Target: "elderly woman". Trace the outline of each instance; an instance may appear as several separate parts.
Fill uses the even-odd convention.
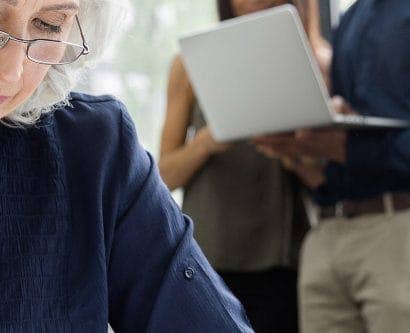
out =
[[[227,289],[205,259],[192,236],[192,224],[179,210],[161,181],[151,157],[138,144],[133,124],[123,105],[110,97],[93,97],[69,92],[73,82],[71,78],[84,63],[85,55],[110,41],[110,18],[116,8],[101,0],[0,0],[0,159],[0,332],[106,332],[109,321],[116,332],[251,332],[243,308]]]

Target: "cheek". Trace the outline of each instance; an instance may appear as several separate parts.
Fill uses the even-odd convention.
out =
[[[50,66],[47,66],[34,63],[30,61],[30,62],[25,65],[23,74],[22,79],[22,83],[21,88],[17,95],[14,97],[12,108],[15,109],[25,102],[35,91],[39,86],[43,80],[47,73]]]
[[[41,83],[46,75],[50,67],[50,66],[43,65],[37,64],[33,62],[30,62],[25,68],[23,76],[23,87],[24,91],[30,92],[34,92],[38,87]]]

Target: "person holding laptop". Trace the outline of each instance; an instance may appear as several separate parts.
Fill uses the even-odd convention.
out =
[[[298,182],[280,166],[280,162],[267,159],[248,143],[232,144],[216,143],[206,123],[181,59],[177,57],[173,62],[169,80],[167,113],[162,136],[159,166],[162,177],[171,190],[182,187],[184,191],[183,210],[195,219],[195,236],[212,264],[218,271],[228,285],[243,303],[256,332],[297,332],[296,271],[299,246],[308,226],[305,212],[299,191]],[[218,5],[220,19],[223,20],[269,8],[290,1],[219,0]],[[318,18],[317,9],[309,6],[310,0],[299,6],[305,18],[305,27],[314,34],[318,27],[313,20]]]
[[[302,333],[327,332],[393,332],[397,333],[408,332],[410,325],[410,201],[410,130],[385,130],[349,131],[330,129],[318,130],[301,130],[291,134],[270,136],[257,140],[260,149],[270,156],[281,157],[287,168],[299,176],[312,190],[312,194],[319,206],[319,225],[310,232],[303,247],[300,282],[299,283]],[[406,0],[358,0],[344,16],[334,37],[331,73],[332,91],[335,96],[332,102],[336,112],[383,116],[410,119],[410,2]]]

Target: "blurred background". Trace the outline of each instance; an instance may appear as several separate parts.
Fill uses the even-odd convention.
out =
[[[125,23],[127,34],[120,40],[119,47],[113,48],[99,66],[89,71],[86,86],[79,86],[77,90],[93,94],[113,94],[124,102],[133,118],[136,125],[139,138],[144,147],[157,157],[159,152],[159,144],[165,110],[166,94],[169,67],[173,57],[179,52],[178,38],[185,34],[214,25],[217,21],[215,1],[211,0],[194,1],[190,0],[132,0],[132,10]],[[339,16],[353,4],[356,0],[320,0],[323,30],[326,37],[330,39],[331,31],[331,26],[337,26]],[[175,199],[180,202],[181,194],[178,190],[174,195]]]
[[[113,94],[125,103],[135,122],[140,140],[146,149],[150,151],[156,158],[159,147],[159,140],[165,108],[167,80],[168,72],[171,60],[178,51],[178,37],[193,30],[211,25],[216,19],[216,10],[212,0],[208,1],[176,0],[131,0],[132,10],[125,23],[126,32],[125,37],[121,39],[118,47],[108,52],[106,59],[88,74],[87,86],[80,86],[79,90],[95,94],[101,94],[108,93]]]
[[[94,94],[101,94],[108,93],[113,94],[125,103],[135,122],[141,144],[156,157],[158,156],[159,142],[165,108],[167,80],[170,63],[172,59],[178,52],[178,37],[196,30],[212,26],[217,20],[215,1],[209,0],[196,1],[188,0],[131,0],[132,9],[125,23],[127,33],[121,40],[118,47],[110,51],[102,63],[88,73],[87,85],[78,87],[77,90]],[[330,37],[329,24],[336,25],[340,14],[344,12],[355,0],[320,0],[325,36]]]

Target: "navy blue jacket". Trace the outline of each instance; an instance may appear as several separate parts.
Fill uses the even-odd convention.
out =
[[[334,54],[332,70],[333,93],[344,97],[357,112],[364,115],[410,119],[410,0],[358,0],[344,16],[334,36],[333,45]],[[357,199],[368,198],[379,195],[387,191],[410,191],[410,130],[394,130],[390,131],[351,131],[348,136],[346,165],[331,163],[327,169],[327,182],[315,192],[315,197],[321,205],[328,205],[344,199]]]
[[[138,143],[133,124],[123,105],[110,97],[93,97],[72,93],[72,105],[44,116],[38,126],[25,129],[12,129],[0,126],[0,238],[0,332],[26,333],[33,332],[107,332],[107,322],[118,332],[205,332],[252,332],[242,306],[210,266],[192,236],[192,223],[188,217],[183,216],[161,180],[153,160]]]

